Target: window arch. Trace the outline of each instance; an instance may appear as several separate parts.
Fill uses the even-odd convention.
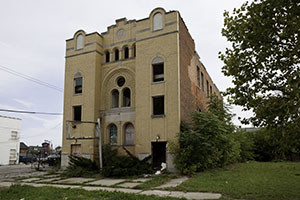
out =
[[[116,48],[114,52],[115,56],[115,61],[118,61],[119,59],[119,50],[117,49]]]
[[[164,81],[164,61],[161,57],[157,57],[153,59],[152,64],[153,81],[153,82],[157,82]]]
[[[163,15],[159,12],[157,13],[153,16],[153,31],[159,30],[163,29]]]
[[[106,63],[110,62],[110,53],[111,52],[107,51],[105,53],[105,61]]]
[[[123,55],[124,59],[128,59],[129,57],[129,49],[126,45],[126,48],[125,46],[123,50],[124,52],[124,57]]]
[[[122,94],[123,99],[123,103],[122,106],[125,107],[130,107],[131,103],[131,92],[129,88],[124,88],[123,91],[123,96]]]
[[[77,72],[74,77],[74,93],[77,94],[81,94],[82,92],[82,74],[79,72]]]
[[[78,49],[76,50],[83,49],[83,43],[84,43],[83,39],[83,35],[81,34],[79,34],[76,39],[76,49]]]
[[[109,127],[108,131],[109,133],[109,143],[112,145],[116,145],[117,143],[118,133],[117,126],[115,124],[111,124]]]
[[[134,128],[132,124],[130,123],[129,123],[125,125],[125,130],[124,128],[125,132],[124,130],[125,137],[123,138],[125,138],[124,143],[126,145],[134,145]]]
[[[111,92],[111,108],[118,108],[119,106],[119,91],[115,89]]]

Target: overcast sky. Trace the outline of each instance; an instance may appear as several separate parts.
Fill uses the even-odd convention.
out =
[[[92,0],[79,1],[71,0],[53,0],[49,1],[33,0],[0,0],[0,95],[0,109],[7,109],[62,113],[63,109],[63,92],[39,85],[6,72],[2,69],[4,67],[54,85],[59,88],[64,89],[65,40],[71,38],[77,30],[82,29],[87,33],[96,32],[100,33],[106,31],[108,26],[114,24],[116,19],[125,17],[130,20],[148,17],[151,11],[157,7],[163,7],[166,11],[178,10],[185,22],[195,42],[197,51],[202,61],[219,90],[223,91],[231,85],[231,79],[221,74],[222,63],[218,58],[218,53],[231,45],[221,35],[221,29],[223,25],[223,14],[224,10],[232,11],[234,7],[240,7],[246,0],[212,0],[208,1],[200,0],[116,0],[112,1]],[[45,140],[50,140],[56,146],[61,145],[62,137],[62,116],[35,115],[0,112],[0,115],[22,118],[21,140],[28,145],[39,145]],[[232,111],[240,116],[244,116],[236,106]],[[233,120],[238,125],[238,119]]]

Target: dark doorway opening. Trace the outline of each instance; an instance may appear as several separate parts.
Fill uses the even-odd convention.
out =
[[[161,169],[161,164],[162,162],[166,163],[166,142],[152,142],[152,161],[153,169],[157,170]]]

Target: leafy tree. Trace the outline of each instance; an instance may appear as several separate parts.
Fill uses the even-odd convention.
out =
[[[255,126],[288,127],[292,132],[300,134],[298,129],[292,127],[299,127],[300,121],[300,38],[300,4],[299,0],[256,0],[250,4],[245,2],[239,9],[234,9],[231,16],[228,11],[224,13],[224,27],[221,34],[226,37],[228,41],[232,43],[232,47],[226,49],[225,53],[219,53],[219,57],[224,63],[222,70],[225,75],[232,77],[233,87],[227,89],[226,93],[233,104],[243,106],[245,110],[253,110],[254,116],[248,119],[243,119],[242,123],[247,123],[252,122]]]

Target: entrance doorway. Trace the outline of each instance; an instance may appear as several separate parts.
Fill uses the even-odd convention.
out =
[[[166,142],[152,142],[152,161],[153,169],[159,170],[161,168],[161,164],[162,162],[166,163]]]

